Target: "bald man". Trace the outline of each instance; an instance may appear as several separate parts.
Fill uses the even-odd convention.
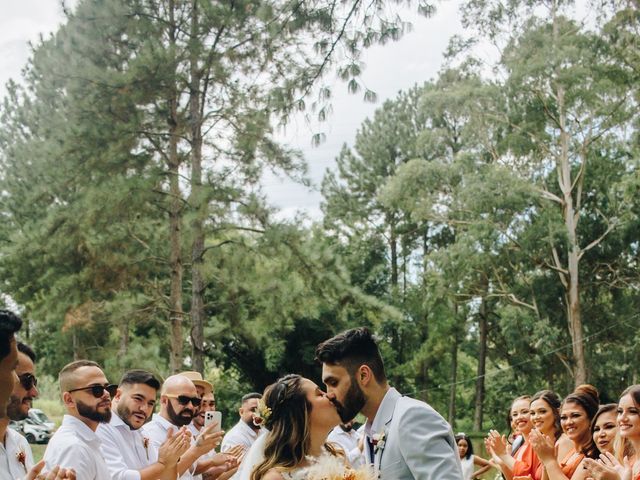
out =
[[[169,431],[181,429],[188,431],[186,427],[190,424],[197,412],[201,403],[196,387],[190,379],[182,375],[174,375],[166,379],[162,387],[160,398],[160,412],[153,415],[152,420],[143,427],[143,432],[157,448],[166,440]],[[203,428],[198,438],[193,440],[190,449],[182,455],[178,464],[178,473],[181,479],[189,480],[202,474],[204,479],[210,476],[206,473],[214,467],[225,465],[230,468],[235,465],[236,460],[232,456],[224,454],[217,454],[205,461],[199,458],[214,449],[220,442],[224,432],[213,432],[217,425],[213,424]]]
[[[100,449],[101,442],[95,432],[100,423],[108,423],[111,417],[111,396],[115,394],[118,386],[109,384],[101,368],[97,363],[86,360],[78,360],[67,365],[60,371],[58,379],[66,414],[61,425],[49,442],[44,457],[47,468],[51,469],[56,465],[63,465],[74,469],[78,479],[89,480],[112,480]]]

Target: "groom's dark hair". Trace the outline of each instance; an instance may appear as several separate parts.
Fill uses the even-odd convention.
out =
[[[386,382],[386,376],[383,361],[375,339],[369,329],[365,327],[358,327],[341,333],[321,343],[316,349],[316,360],[320,362],[332,365],[339,365],[344,367],[352,377],[361,365],[366,364],[371,370],[379,383]]]

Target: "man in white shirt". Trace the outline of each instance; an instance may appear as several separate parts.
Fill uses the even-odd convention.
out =
[[[160,388],[160,381],[149,372],[142,370],[130,370],[123,375],[112,403],[112,413],[110,422],[100,424],[96,432],[101,441],[101,452],[106,462],[113,480],[174,480],[177,476],[177,465],[179,457],[189,448],[190,438],[187,432],[176,429],[176,433],[172,432],[159,449],[143,436],[141,428],[152,414],[155,406],[157,393]]]
[[[112,480],[108,469],[100,450],[101,443],[95,432],[99,424],[109,422],[111,415],[111,396],[116,394],[117,386],[109,384],[98,363],[86,360],[78,360],[67,365],[60,371],[58,380],[66,413],[61,426],[50,440],[44,455],[47,468],[60,464],[74,469],[79,480]]]
[[[241,402],[241,406],[239,409],[240,419],[236,425],[226,434],[222,442],[221,451],[226,452],[239,445],[243,447],[247,452],[257,438],[261,427],[254,424],[255,414],[257,410],[259,401],[263,396],[258,393],[250,393],[243,396]]]
[[[161,405],[159,414],[154,414],[151,421],[143,427],[143,434],[149,437],[150,441],[158,447],[166,440],[169,431],[189,425],[201,404],[201,400],[192,381],[183,375],[173,375],[164,381],[160,398]],[[216,425],[212,424],[202,429],[199,436],[192,443],[189,449],[182,455],[178,464],[178,473],[181,479],[192,479],[194,475],[199,475],[206,472],[213,467],[229,464],[234,465],[236,460],[229,455],[217,454],[211,458],[200,460],[203,455],[214,449],[224,434],[223,430],[215,433]]]
[[[0,310],[0,418],[6,418],[6,407],[17,379],[14,369],[16,368],[18,361],[18,353],[15,335],[20,329],[22,325],[22,321],[18,316],[7,310]]]
[[[18,379],[13,388],[7,408],[7,414],[4,418],[0,418],[0,480],[10,480],[23,477],[34,465],[32,450],[23,435],[8,426],[10,420],[19,421],[27,418],[29,409],[31,407],[33,398],[37,397],[38,391],[36,387],[37,381],[34,375],[35,354],[30,347],[18,341],[17,345],[18,359],[15,370]]]
[[[339,445],[344,451],[348,461],[353,468],[356,469],[365,464],[365,459],[363,453],[363,441],[358,432],[353,427],[353,420],[337,426],[328,434],[327,441]]]
[[[8,427],[9,419],[17,420],[25,418],[31,405],[31,401],[37,394],[34,362],[36,356],[29,347],[21,343],[17,343],[14,334],[20,330],[22,321],[18,316],[7,310],[0,310],[0,440],[0,480],[13,480],[25,476],[26,479],[45,478],[45,473],[38,477],[44,466],[44,460],[34,466],[31,449],[24,437]],[[46,474],[46,480],[75,480],[74,471],[56,467]],[[10,418],[7,414],[7,410],[11,411],[15,418]],[[7,409],[7,403],[10,399],[10,407]],[[27,472],[29,465],[31,469]]]

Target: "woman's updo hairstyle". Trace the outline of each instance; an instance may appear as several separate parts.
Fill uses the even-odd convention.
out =
[[[584,384],[577,387],[574,392],[569,395],[564,399],[563,404],[573,404],[578,405],[586,412],[590,426],[593,419],[596,415],[600,406],[598,390],[593,386],[588,384]],[[582,446],[582,453],[591,458],[595,458],[598,456],[599,452],[591,434],[589,436],[587,443]]]
[[[577,387],[572,394],[568,395],[564,400],[562,404],[571,403],[580,405],[586,412],[590,421],[595,416],[600,405],[598,390],[593,386],[588,384],[584,384]]]
[[[543,390],[538,392],[531,397],[531,404],[537,400],[542,400],[549,405],[553,413],[554,417],[555,437],[557,441],[562,434],[562,430],[560,422],[560,413],[561,399],[558,394],[550,390]]]

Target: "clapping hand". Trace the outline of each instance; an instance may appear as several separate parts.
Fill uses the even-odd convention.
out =
[[[223,452],[237,459],[238,463],[244,454],[246,449],[244,445],[237,445],[227,450],[229,451]]]
[[[489,435],[486,440],[491,447],[491,449],[497,456],[501,457],[507,454],[507,442],[506,437],[495,430],[490,430]]]
[[[183,427],[174,434],[173,429],[169,429],[165,442],[159,447],[158,456],[158,462],[168,467],[172,467],[176,465],[183,454],[187,451],[190,446],[190,436],[184,427]]]
[[[486,450],[491,455],[492,459],[492,461],[496,463],[498,466],[503,463],[503,462],[499,456],[497,455],[492,446],[492,442],[488,436],[484,441]]]
[[[217,466],[222,466],[222,465],[226,466],[227,470],[233,468],[238,465],[238,459],[234,456],[233,456],[228,453],[217,453],[209,458],[212,465]]]
[[[41,473],[46,461],[42,460],[30,470],[24,480],[76,480],[75,470],[71,469],[62,468],[59,466],[55,466],[49,473]]]
[[[533,429],[529,436],[529,441],[533,449],[538,457],[542,462],[555,460],[555,445],[553,440],[548,436],[543,434],[536,429]]]
[[[624,466],[610,453],[602,453],[598,461],[591,459],[584,459],[583,464],[584,468],[587,469],[590,475],[587,480],[632,480],[632,463],[626,456],[624,459]]]

